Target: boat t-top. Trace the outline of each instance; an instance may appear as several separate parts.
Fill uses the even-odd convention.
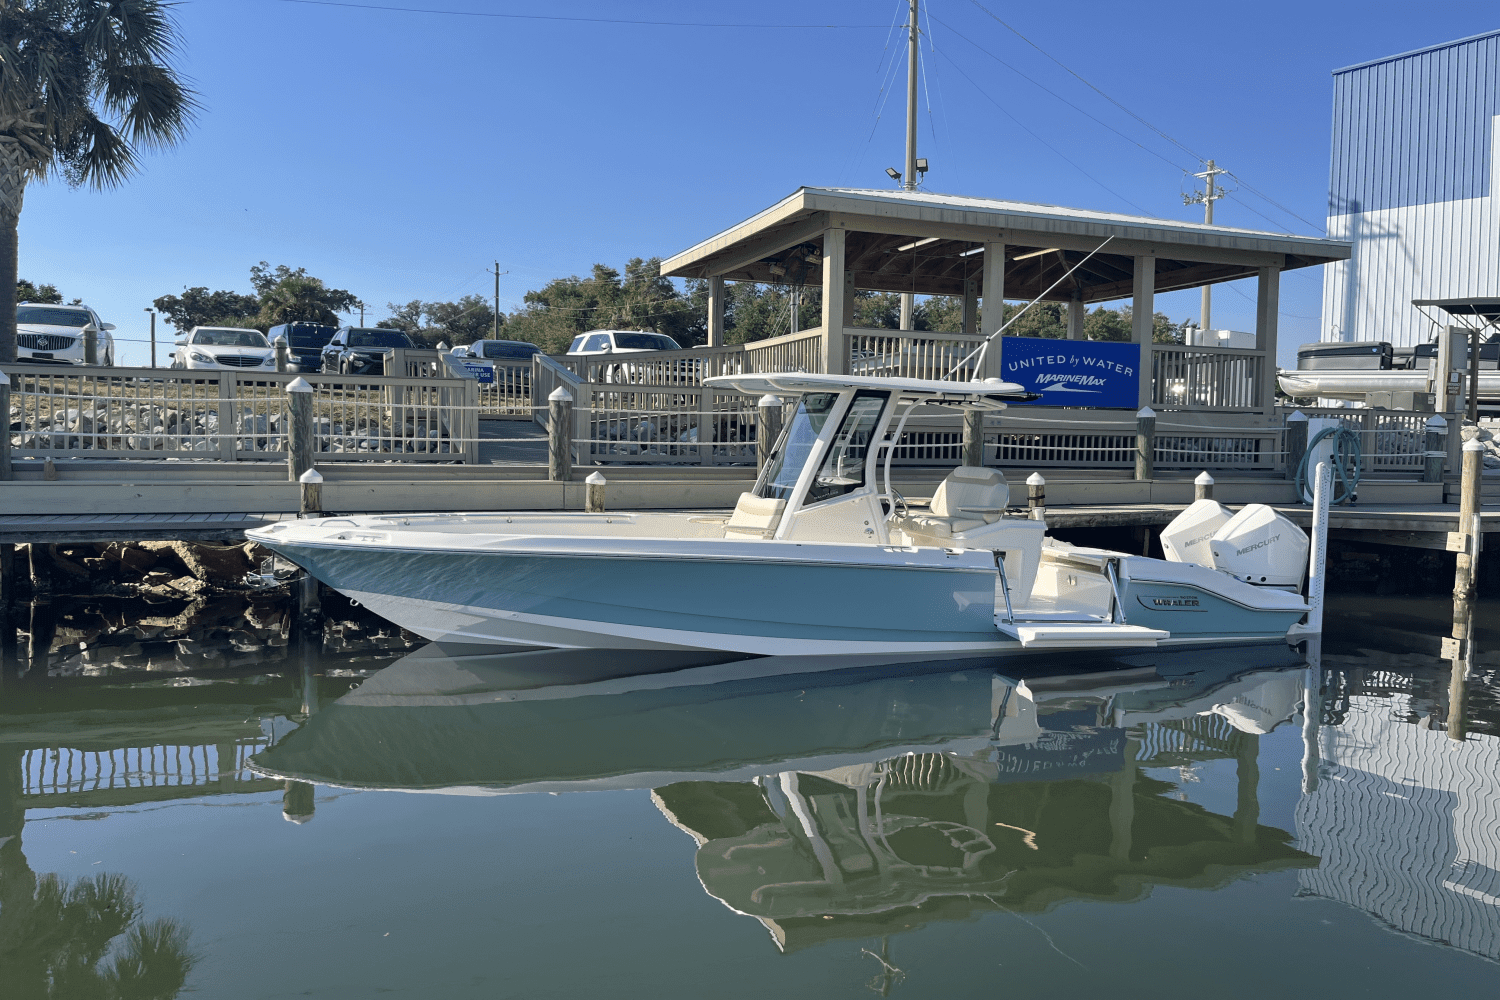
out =
[[[408,630],[432,640],[505,647],[700,650],[767,655],[933,655],[1260,642],[1282,639],[1310,609],[1299,593],[1309,548],[1305,532],[1266,506],[1253,504],[1234,514],[1212,500],[1199,500],[1162,533],[1167,560],[1069,544],[1049,537],[1045,521],[1011,508],[1008,482],[999,469],[966,465],[951,469],[925,505],[903,497],[891,484],[891,460],[909,417],[920,408],[996,411],[1031,397],[1020,385],[994,380],[968,382],[811,373],[763,373],[707,378],[711,389],[780,397],[792,412],[755,485],[729,512],[542,512],[374,515],[286,521],[246,533],[329,586]]]

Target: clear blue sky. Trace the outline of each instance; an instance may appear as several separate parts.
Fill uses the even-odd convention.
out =
[[[30,187],[20,228],[20,275],[83,298],[115,325],[126,362],[145,362],[146,305],[192,284],[249,291],[248,268],[261,259],[301,267],[375,306],[367,321],[383,319],[385,302],[490,294],[489,262],[500,260],[502,309],[551,278],[681,250],[806,185],[889,186],[883,167],[900,164],[904,139],[904,60],[878,123],[883,71],[901,41],[887,30],[906,0],[654,0],[550,0],[382,0],[388,6],[604,20],[859,25],[831,29],[704,27],[417,13],[281,0],[192,0],[178,6],[182,68],[200,94],[205,111],[183,146],[144,158],[142,172],[121,189],[99,194],[53,182]],[[932,0],[918,151],[932,160],[927,189],[1200,220],[1180,199],[1194,157],[1067,73],[1039,47],[1182,146],[1215,159],[1312,226],[1242,189],[1216,209],[1221,224],[1318,234],[1326,216],[1331,69],[1493,29],[1500,18],[1493,3],[1026,4],[984,0],[984,5],[1037,45],[1033,48],[968,0]],[[1306,268],[1283,280],[1282,355],[1317,336],[1322,274]],[[1254,287],[1215,291],[1214,326],[1252,329]],[[1157,300],[1175,320],[1198,315],[1196,291]]]

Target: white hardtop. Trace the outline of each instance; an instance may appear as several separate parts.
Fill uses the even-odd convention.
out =
[[[918,400],[931,405],[948,405],[971,409],[1005,409],[1007,401],[1027,401],[1038,397],[1018,384],[992,379],[981,381],[949,381],[891,377],[790,372],[713,376],[703,381],[710,388],[758,395],[767,394],[801,395],[811,393],[865,389],[891,391],[900,398]]]

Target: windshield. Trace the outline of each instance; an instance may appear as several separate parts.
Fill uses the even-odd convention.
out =
[[[305,324],[285,327],[289,346],[307,348],[321,348],[329,342],[337,331],[335,327],[315,324]]]
[[[192,336],[192,344],[199,345],[238,347],[268,347],[269,345],[264,336],[257,330],[199,330]]]
[[[91,318],[87,311],[76,309],[56,308],[32,306],[22,306],[17,309],[16,323],[22,324],[60,326],[80,328],[88,324]]]
[[[664,335],[644,333],[615,333],[615,339],[616,347],[622,349],[649,350],[677,350],[681,347],[671,338]]]
[[[349,346],[354,347],[409,348],[413,345],[405,334],[397,330],[387,329],[354,329],[350,331]]]
[[[856,395],[831,442],[823,463],[803,503],[810,504],[849,493],[864,485],[866,460],[869,444],[888,394],[862,391]]]
[[[803,395],[781,446],[768,464],[764,478],[755,494],[763,498],[789,500],[801,471],[815,442],[820,434],[838,397],[838,393],[814,393]]]
[[[540,348],[534,345],[518,343],[488,342],[483,345],[483,357],[488,358],[529,358],[540,352]]]

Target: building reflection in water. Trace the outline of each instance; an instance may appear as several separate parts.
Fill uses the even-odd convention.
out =
[[[1299,873],[1299,895],[1336,900],[1366,912],[1386,927],[1500,962],[1500,739],[1493,697],[1499,657],[1475,655],[1473,614],[1460,607],[1450,641],[1442,644],[1451,669],[1435,668],[1430,652],[1384,653],[1363,650],[1324,655],[1315,647],[1310,651],[1320,724],[1309,729],[1305,755],[1314,764],[1295,814],[1301,847],[1321,858],[1319,866]],[[1476,704],[1470,692],[1488,696]]]

